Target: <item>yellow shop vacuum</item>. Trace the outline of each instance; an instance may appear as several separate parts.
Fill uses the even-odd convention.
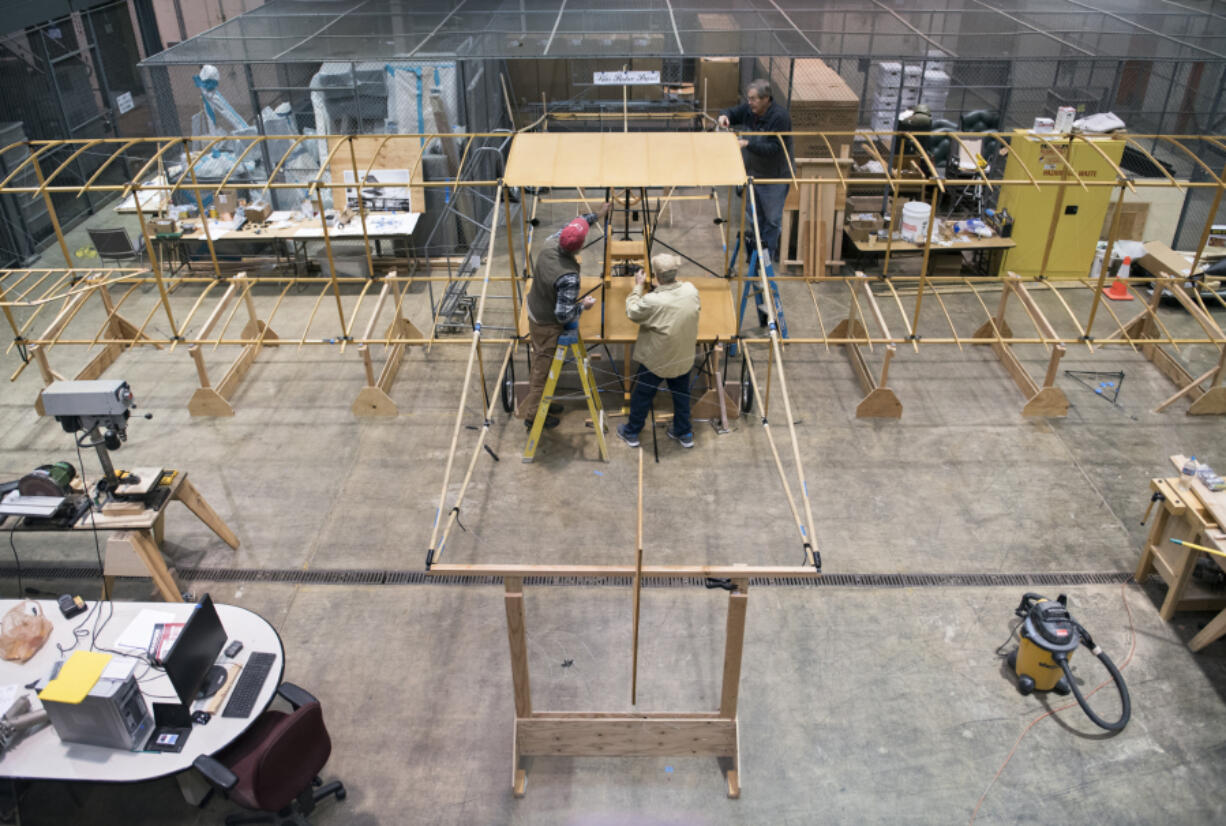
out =
[[[1067,595],[1061,594],[1054,602],[1036,593],[1025,593],[1015,611],[1021,622],[1019,647],[1008,655],[1008,664],[1016,672],[1018,692],[1027,695],[1034,691],[1054,691],[1062,696],[1072,692],[1083,710],[1095,724],[1109,731],[1122,731],[1130,719],[1130,697],[1120,672],[1113,662],[1094,642],[1090,635],[1070,614],[1067,607]],[[1100,659],[1111,675],[1119,692],[1121,701],[1121,716],[1116,722],[1104,721],[1089,707],[1070,671],[1069,661],[1080,644],[1086,645]]]

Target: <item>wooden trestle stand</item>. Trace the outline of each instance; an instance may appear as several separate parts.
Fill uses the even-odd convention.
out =
[[[1063,417],[1067,415],[1068,401],[1062,389],[1054,385],[1059,363],[1066,351],[1066,346],[1058,341],[1059,336],[1037,305],[1020,278],[1010,272],[1001,282],[1001,297],[996,314],[983,324],[972,336],[977,339],[996,338],[989,344],[1027,400],[1022,412],[1024,417]],[[1005,319],[1006,306],[1011,293],[1016,293],[1025,311],[1039,332],[1040,337],[1053,342],[1051,355],[1042,387],[1029,374],[1005,339],[1012,337],[1012,331]]]
[[[722,587],[730,587],[719,708],[713,711],[681,712],[541,711],[533,708],[529,675],[523,581],[525,576],[552,576],[596,579],[614,576],[634,577],[637,566],[452,565],[437,563],[427,573],[437,576],[503,576],[505,585],[505,605],[515,707],[512,765],[513,794],[520,798],[526,793],[528,759],[535,756],[608,757],[704,756],[727,760],[726,777],[728,797],[740,796],[740,765],[738,703],[750,577],[813,577],[821,575],[814,567],[688,566],[641,566],[641,577],[705,577],[722,581]]]
[[[896,347],[892,344],[886,345],[880,380],[876,379],[869,370],[867,362],[857,342],[849,340],[843,344],[852,367],[866,396],[856,407],[856,418],[900,418],[902,414],[902,405],[893,390],[887,386],[888,373],[891,360],[896,354]],[[847,339],[868,338],[867,330],[861,318],[863,312],[856,297],[857,290],[862,291],[864,301],[884,336],[889,339],[890,334],[883,315],[863,273],[858,271],[856,282],[848,284],[851,300],[847,318],[839,322],[831,333],[831,337]]]

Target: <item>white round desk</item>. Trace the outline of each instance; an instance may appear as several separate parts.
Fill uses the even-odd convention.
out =
[[[233,661],[244,665],[251,652],[273,652],[277,658],[263,685],[251,714],[246,718],[227,718],[216,713],[206,725],[194,724],[184,747],[179,753],[128,751],[61,741],[50,724],[23,738],[9,751],[0,756],[0,777],[108,782],[132,782],[149,780],[178,773],[190,767],[197,756],[216,753],[241,735],[270,704],[281,681],[284,669],[284,649],[278,633],[263,617],[242,607],[219,604],[215,607],[229,640],[242,640],[243,648]],[[13,684],[23,686],[48,676],[55,662],[61,657],[55,643],[68,647],[73,643],[73,631],[85,614],[66,621],[53,600],[35,600],[53,624],[53,631],[40,650],[24,665],[0,660],[0,686]],[[97,645],[109,649],[143,608],[174,614],[176,621],[185,621],[195,606],[190,603],[152,603],[112,602],[113,614],[98,636]],[[164,672],[150,669],[139,684],[147,702],[173,702],[176,694]],[[0,601],[0,617],[20,601],[8,599]],[[77,650],[90,648],[87,637],[78,644]],[[144,666],[138,664],[136,673],[139,677]],[[107,602],[99,610],[108,611]],[[92,620],[85,628],[93,628]]]

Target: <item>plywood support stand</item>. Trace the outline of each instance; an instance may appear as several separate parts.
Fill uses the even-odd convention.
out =
[[[248,341],[215,387],[211,384],[200,343],[189,347],[189,354],[195,364],[200,384],[187,406],[191,416],[228,417],[235,415],[231,401],[237,389],[253,365],[256,357],[264,346],[276,346],[279,337],[265,322],[257,318],[250,292],[252,284],[241,274],[234,278],[200,331],[199,338],[206,338],[217,323],[228,305],[240,294],[248,313],[248,320],[240,336]]]
[[[1200,325],[1220,350],[1217,366],[1200,377],[1193,377],[1176,356],[1162,344],[1151,340],[1140,344],[1140,351],[1158,370],[1179,388],[1178,392],[1158,406],[1158,411],[1184,396],[1191,401],[1187,415],[1226,415],[1226,387],[1222,382],[1226,364],[1226,342],[1219,333],[1212,319],[1187,295],[1183,278],[1167,278],[1155,281],[1153,292],[1148,305],[1120,328],[1125,339],[1153,339],[1162,335],[1154,316],[1164,293],[1175,297]],[[1207,390],[1201,384],[1208,379],[1210,386]]]
[[[896,345],[887,344],[879,381],[870,371],[866,359],[857,341],[844,341],[843,346],[862,389],[866,395],[856,407],[856,418],[900,418],[902,414],[902,405],[894,392],[886,386],[890,364],[896,353]],[[854,298],[849,305],[849,315],[831,331],[830,337],[834,339],[852,339],[863,338],[868,342],[868,333],[864,324],[856,315],[860,306],[855,297],[856,292],[862,293],[858,301],[863,301],[885,337],[889,338],[890,334],[882,313],[863,273],[857,273],[858,279],[848,284]]]
[[[1021,414],[1026,417],[1066,417],[1069,403],[1063,391],[1054,384],[1060,361],[1066,353],[1065,344],[1054,343],[1042,387],[1035,381],[1019,360],[1006,339],[1013,335],[1005,319],[1005,311],[1009,296],[1016,293],[1025,310],[1045,341],[1049,340],[1058,341],[1057,335],[1026,289],[1020,278],[1011,274],[1001,281],[1002,287],[1001,298],[996,315],[988,319],[972,336],[977,339],[994,339],[989,345],[997,356],[1027,400]]]
[[[398,415],[399,409],[389,396],[407,346],[404,341],[396,341],[387,345],[384,363],[378,377],[375,377],[372,357],[368,344],[359,345],[358,350],[365,371],[366,383],[350,407],[356,417],[393,417]],[[423,339],[423,334],[402,314],[402,299],[408,283],[397,291],[395,273],[386,277],[362,339],[369,339],[385,303],[392,294],[396,295],[393,319],[387,330],[385,339]]]
[[[531,696],[522,577],[504,577],[507,626],[515,709],[512,752],[512,792],[518,798],[526,794],[528,759],[539,756],[693,756],[722,758],[730,762],[725,773],[729,798],[740,797],[739,734],[737,707],[746,618],[748,578],[732,580],[734,589],[729,596],[725,649],[719,710],[711,712],[665,712],[647,713],[534,711]],[[443,574],[446,566],[436,566],[435,573]]]

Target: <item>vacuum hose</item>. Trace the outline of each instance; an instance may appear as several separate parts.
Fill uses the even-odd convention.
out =
[[[1105,721],[1089,707],[1070,671],[1066,655],[1062,652],[1055,653],[1053,657],[1060,665],[1067,681],[1080,707],[1095,724],[1106,730],[1116,732],[1123,730],[1129,721],[1131,712],[1129,693],[1120,672],[1108,655],[1097,646],[1084,628],[1077,624],[1083,644],[1090,648],[1105,666],[1111,675],[1120,694],[1122,708],[1120,718],[1114,722]]]

